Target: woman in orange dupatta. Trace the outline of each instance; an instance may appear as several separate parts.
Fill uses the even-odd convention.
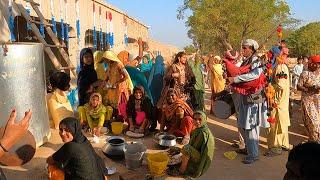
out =
[[[162,117],[160,123],[160,131],[165,131],[165,127],[168,132],[168,133],[173,134],[178,137],[183,137],[183,144],[185,144],[189,142],[190,134],[191,132],[194,128],[192,116],[193,116],[193,111],[186,102],[181,99],[177,97],[177,91],[173,89],[169,89],[166,98],[166,102],[162,109]]]
[[[124,66],[126,66],[130,63],[129,56],[129,52],[124,50],[122,51],[117,55],[118,59],[122,62]]]

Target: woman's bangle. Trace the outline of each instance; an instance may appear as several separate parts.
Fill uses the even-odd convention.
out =
[[[0,147],[5,151],[3,152],[8,152],[8,150],[3,146],[1,142],[0,143]]]

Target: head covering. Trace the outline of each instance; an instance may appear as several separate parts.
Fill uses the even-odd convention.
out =
[[[153,101],[155,105],[157,103],[161,95],[161,92],[163,88],[163,79],[165,71],[165,66],[163,57],[160,55],[158,55],[155,60],[155,64],[153,64],[153,66],[149,76],[148,85],[149,88],[151,92]]]
[[[210,130],[207,125],[207,118],[206,114],[202,111],[197,111],[193,114],[200,114],[201,116],[202,122],[202,126],[199,128],[194,129],[191,133],[189,144],[185,145],[182,150],[182,153],[193,157],[199,157],[201,161],[195,162],[191,162],[188,164],[186,174],[187,174],[195,178],[199,177],[205,173],[207,171],[211,164],[213,157],[215,147],[214,138]],[[194,149],[196,149],[198,153],[195,153]]]
[[[95,66],[97,63],[99,63],[103,60],[102,59],[104,52],[102,51],[95,51],[93,55],[94,59]]]
[[[80,121],[77,119],[73,117],[66,117],[68,118],[64,118],[60,123],[60,125],[64,125],[70,132],[73,136],[73,138],[72,142],[80,143],[84,143],[87,139],[83,134],[81,130],[81,128]]]
[[[94,63],[90,64],[91,65],[86,65],[83,61],[84,55],[86,54],[90,54],[92,57],[92,59],[94,59],[93,56],[93,53],[91,49],[89,48],[85,48],[81,50],[80,55],[80,71],[84,69],[85,68],[94,69]]]
[[[103,52],[101,51],[96,51],[94,54],[94,67],[98,77],[98,79],[103,80],[105,80],[107,75],[106,76],[105,64],[107,63],[99,63],[104,61],[102,61]]]
[[[95,93],[91,94],[89,102],[84,105],[85,109],[86,109],[86,113],[92,117],[93,118],[100,118],[101,114],[102,114],[106,113],[106,109],[104,105],[102,103],[102,96],[98,93]],[[94,97],[98,97],[99,101],[98,105],[96,107],[92,107],[91,102],[93,98]]]
[[[311,62],[316,63],[320,63],[320,55],[315,55],[310,57]]]
[[[92,55],[93,58],[92,50],[88,48],[85,48],[81,50],[80,55],[80,71],[78,75],[77,86],[78,84],[79,94],[79,105],[82,106],[89,100],[89,96],[87,93],[88,90],[92,83],[96,82],[98,79],[96,71],[94,69],[94,63],[93,63],[90,65],[85,65],[83,61],[83,58],[86,53],[88,53]]]
[[[133,94],[138,90],[140,90],[142,93],[144,97],[145,95],[145,91],[143,86],[140,85],[136,86],[133,90]]]
[[[168,89],[168,90],[166,94],[166,97],[173,93],[174,94],[177,96],[177,98],[172,104],[168,104],[167,100],[164,106],[164,110],[163,108],[166,117],[169,119],[170,119],[175,115],[177,108],[181,107],[184,111],[185,116],[193,116],[193,111],[189,105],[184,101],[182,99],[178,98],[178,92],[176,89],[172,88]]]
[[[120,63],[122,66],[123,64],[119,59],[114,52],[110,51],[105,51],[103,55],[103,58],[108,59],[108,60]]]
[[[214,56],[214,60],[215,59],[219,61],[221,60],[221,57],[217,55],[218,56]]]
[[[269,52],[270,52],[271,56],[272,69],[273,67],[274,69],[277,64],[276,61],[277,57],[281,54],[281,48],[280,50],[279,46],[272,46],[272,47]]]
[[[241,44],[244,46],[252,46],[256,52],[257,49],[258,51],[259,45],[255,40],[251,39],[247,39]]]
[[[221,62],[221,57],[217,55],[218,56],[214,56],[213,60],[214,64],[220,64]]]
[[[200,114],[201,116],[202,121],[201,124],[201,128],[208,128],[207,123],[207,118],[206,114],[202,111],[199,110],[193,113],[195,114],[192,115]]]
[[[117,56],[118,58],[124,65],[125,66],[129,64],[129,52],[125,51],[121,51]]]
[[[64,72],[54,72],[50,77],[50,83],[53,89],[57,88],[63,91],[67,91],[70,87],[70,80],[71,80],[69,75]]]
[[[152,68],[152,66],[153,64],[151,59],[146,55],[142,57],[145,58],[146,58],[148,62],[146,64],[142,58],[142,64],[141,62],[140,68],[141,72],[150,72]]]
[[[96,166],[92,168],[96,169],[95,170],[94,174],[91,174],[90,176],[100,180],[100,179],[104,179],[104,171],[105,165],[102,159],[96,153],[94,149],[90,143],[87,139],[83,134],[81,130],[81,126],[79,120],[73,117],[69,117],[64,119],[60,122],[60,125],[64,125],[70,132],[73,136],[73,138],[72,142],[81,144],[82,145],[81,149],[82,148],[86,149],[87,154],[86,154],[89,161],[93,163],[91,164]],[[74,157],[66,157],[62,158],[66,160],[66,162],[61,163],[60,161],[60,166],[67,167],[66,165],[73,164],[69,162],[72,161]],[[71,176],[70,173],[65,173],[66,180],[67,179],[71,179],[75,176]],[[81,153],[81,152],[76,149],[72,151]],[[72,155],[76,156],[80,154],[77,153]],[[68,148],[71,147],[76,147],[74,146],[68,146]],[[55,156],[58,151],[53,155],[53,157]],[[65,152],[66,148],[65,147],[63,152]],[[63,148],[66,144],[62,147]],[[78,147],[80,146],[75,146]]]

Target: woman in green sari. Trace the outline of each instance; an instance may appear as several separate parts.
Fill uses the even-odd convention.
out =
[[[191,138],[188,144],[183,147],[182,152],[183,156],[182,157],[182,163],[179,170],[180,174],[184,174],[196,178],[202,176],[206,172],[210,166],[213,158],[214,150],[214,138],[210,130],[207,125],[207,117],[203,111],[195,111],[193,118],[193,122],[196,128],[191,133]]]

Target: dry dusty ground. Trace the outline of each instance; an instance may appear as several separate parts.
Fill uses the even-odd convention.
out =
[[[210,168],[204,176],[198,179],[237,180],[246,179],[259,180],[278,180],[282,178],[286,171],[285,166],[287,159],[288,153],[286,152],[279,156],[271,158],[262,155],[266,150],[266,139],[265,130],[262,130],[260,140],[260,159],[256,163],[249,165],[245,165],[241,163],[243,155],[239,155],[233,160],[226,159],[223,154],[224,152],[234,150],[234,148],[230,146],[237,138],[237,130],[235,116],[227,120],[222,120],[209,116],[208,124],[215,137],[215,153],[213,162]],[[37,149],[35,157],[28,163],[20,167],[3,167],[4,172],[9,180],[14,179],[32,180],[47,179],[46,166],[45,159],[63,145],[56,130],[52,130],[52,136],[49,142]],[[300,112],[299,107],[297,104],[291,112],[292,117],[291,121],[292,125],[290,128],[290,144],[295,145],[306,140],[305,130],[300,121]],[[104,156],[105,161],[108,166],[116,166],[119,172],[126,172],[124,162],[115,162],[105,157]],[[147,145],[149,151],[155,151],[156,148],[151,137],[140,140]],[[97,148],[97,152],[103,156],[99,147],[102,147],[102,143],[93,145]],[[206,107],[208,113],[209,105],[209,95],[207,92],[206,97]],[[165,176],[156,178],[157,179],[183,179],[181,178],[174,178]],[[145,165],[137,171],[147,173],[147,168]],[[119,179],[119,173],[109,177],[109,179]],[[126,139],[130,141],[131,139]]]

